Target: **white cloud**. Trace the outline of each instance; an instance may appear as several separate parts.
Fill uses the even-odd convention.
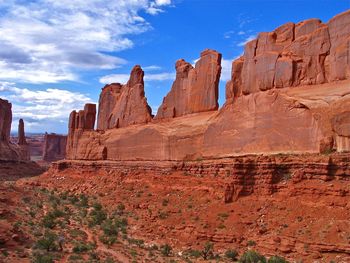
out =
[[[124,84],[128,82],[130,75],[128,74],[110,74],[112,75],[107,75],[100,78],[100,83],[105,84],[116,83],[120,83]],[[172,73],[164,72],[165,73],[149,74],[145,74],[144,79],[147,82],[156,81],[175,80],[176,73]]]
[[[146,71],[157,71],[163,69],[159,66],[155,65],[153,65],[149,66],[143,67],[143,70]]]
[[[34,0],[30,1],[14,0],[0,1],[0,79],[34,83],[53,83],[65,80],[77,80],[79,77],[76,72],[81,70],[98,69],[113,69],[127,62],[111,53],[134,47],[134,42],[127,36],[141,33],[151,29],[150,25],[140,14],[141,10],[147,12],[151,8],[157,9],[156,14],[162,11],[164,7],[171,4],[171,0],[120,0],[116,1],[102,0]]]
[[[60,123],[64,123],[64,130],[66,129],[66,125],[69,114],[74,109],[83,109],[85,103],[93,102],[88,95],[61,89],[50,88],[43,90],[35,90],[35,91],[24,88],[19,88],[14,83],[6,82],[2,82],[0,86],[1,97],[10,101],[13,105],[12,109],[14,118],[12,125],[14,131],[17,129],[17,120],[22,117],[26,123],[27,131],[39,131],[43,132],[43,128],[53,127],[51,128],[54,129],[56,124]]]
[[[249,42],[255,39],[256,39],[256,35],[251,35],[249,36],[243,41],[237,44],[237,46],[241,47],[244,46]]]

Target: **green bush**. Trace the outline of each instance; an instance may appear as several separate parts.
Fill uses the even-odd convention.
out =
[[[248,250],[243,254],[239,260],[240,263],[266,263],[266,259],[265,257],[261,255],[257,252],[253,250]]]
[[[58,249],[57,248],[56,242],[57,238],[57,236],[55,233],[48,231],[47,231],[42,238],[38,240],[35,246],[35,247],[39,249],[43,249],[47,251],[54,250]]]
[[[162,255],[167,257],[171,255],[172,249],[170,245],[168,244],[163,245],[161,247],[161,251]]]
[[[96,204],[93,204],[93,209],[90,213],[89,216],[89,226],[101,225],[103,221],[107,219],[107,213],[102,209],[102,205],[98,203],[94,203]]]
[[[52,229],[56,226],[57,222],[56,224],[55,218],[54,218],[48,214],[49,215],[45,215],[42,220],[42,225],[47,228]]]
[[[204,247],[202,251],[202,256],[204,260],[205,258],[205,260],[210,258],[213,257],[213,250],[214,246],[213,243],[209,242],[207,242]]]
[[[273,257],[269,258],[267,262],[270,263],[287,263],[289,262],[282,257],[278,256],[271,256]]]
[[[115,242],[116,244],[117,238],[116,236],[109,236],[103,235],[101,236],[100,237],[100,241],[104,244],[108,246],[110,246],[114,244]]]
[[[101,224],[101,228],[104,233],[106,236],[110,236],[117,235],[118,233],[118,228],[113,220],[109,219],[108,219]]]
[[[201,257],[202,254],[201,251],[197,250],[193,250],[191,249],[187,251],[186,254],[190,257],[197,258]]]
[[[53,256],[49,255],[50,254],[35,253],[33,254],[33,258],[32,262],[35,263],[53,263],[55,262]]]
[[[83,253],[88,251],[92,249],[92,246],[90,244],[86,244],[79,242],[78,244],[77,242],[73,248],[73,252],[76,253]]]
[[[226,258],[227,258],[233,261],[237,259],[238,255],[238,252],[235,250],[227,250],[225,253]]]

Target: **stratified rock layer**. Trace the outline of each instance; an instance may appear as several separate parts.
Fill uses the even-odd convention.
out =
[[[98,130],[106,130],[108,129],[125,127],[130,125],[139,124],[144,124],[152,120],[151,112],[151,108],[148,106],[144,91],[144,73],[140,66],[135,66],[132,70],[128,83],[124,85],[117,83],[106,85],[102,90],[99,101],[99,105],[97,127]]]
[[[201,53],[201,57],[196,63],[195,67],[182,59],[176,62],[176,78],[170,91],[164,99],[162,105],[159,107],[156,119],[172,118],[194,113],[217,110],[218,108],[218,87],[221,70],[221,54],[213,50],[206,50]]]
[[[45,134],[44,144],[43,151],[43,160],[50,162],[64,159],[65,157],[66,152],[67,136],[55,134]]]
[[[26,144],[24,130],[24,124],[23,120],[20,120],[19,125],[19,140],[18,144],[14,144],[10,142],[10,135],[12,119],[12,105],[6,100],[0,99],[0,160],[7,161],[30,161],[30,155],[28,147]]]
[[[226,97],[228,100],[234,97],[240,96],[276,88],[282,88],[306,85],[322,84],[339,80],[349,79],[350,75],[350,10],[334,17],[326,25],[317,19],[312,19],[301,22],[297,24],[291,23],[285,24],[271,32],[260,33],[258,38],[248,43],[245,47],[244,55],[233,63],[232,72],[232,80],[227,84],[226,93]]]

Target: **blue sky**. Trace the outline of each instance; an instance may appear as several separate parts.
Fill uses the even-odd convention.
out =
[[[232,60],[242,54],[244,43],[263,31],[270,31],[287,22],[297,22],[311,18],[319,18],[326,23],[334,15],[350,9],[350,0],[311,0],[307,1],[275,0],[266,1],[248,0],[120,0],[113,1],[99,0],[30,0],[0,0],[0,97],[8,99],[13,103],[14,129],[19,117],[25,118],[27,132],[48,132],[67,133],[67,119],[70,111],[82,108],[85,102],[97,102],[102,87],[109,82],[125,82],[133,66],[138,63],[144,68],[146,77],[145,92],[150,105],[155,112],[171,87],[174,77],[174,65],[176,60],[182,58],[190,62],[197,59],[201,51],[207,48],[215,49],[223,54],[223,70],[220,83],[220,106],[224,101],[224,85],[230,74]]]

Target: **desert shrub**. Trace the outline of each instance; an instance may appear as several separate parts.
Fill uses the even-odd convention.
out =
[[[77,196],[73,195],[74,196],[71,196],[68,198],[69,202],[73,205],[77,204],[79,202],[79,198]]]
[[[256,244],[256,242],[252,240],[249,240],[247,243],[248,246],[255,246]]]
[[[269,258],[267,262],[270,263],[287,263],[289,262],[282,257],[278,256],[271,256],[273,257]]]
[[[202,254],[201,251],[197,250],[193,250],[191,249],[187,251],[186,254],[187,255],[190,257],[197,258],[201,257]]]
[[[50,231],[47,231],[42,238],[38,240],[35,246],[36,248],[41,249],[48,251],[56,250],[57,248],[56,242],[57,238],[57,235],[54,233]]]
[[[85,244],[81,242],[77,242],[73,248],[73,252],[76,253],[83,253],[88,251],[92,249],[94,247],[90,244]]]
[[[168,244],[164,244],[166,245],[163,245],[159,248],[161,248],[161,253],[162,255],[167,257],[171,255],[172,249],[172,247]]]
[[[99,238],[102,243],[108,246],[110,246],[116,243],[117,239],[117,237],[115,236],[111,236],[101,235],[103,236],[99,236],[101,237]]]
[[[46,254],[36,252],[36,253],[33,254],[32,261],[34,263],[53,263],[55,262],[53,256],[49,254],[45,253]]]
[[[240,263],[266,263],[266,258],[257,252],[253,250],[248,250],[243,254],[239,260]]]
[[[204,247],[202,251],[201,251],[203,259],[205,259],[205,260],[210,258],[213,257],[213,250],[214,246],[213,243],[209,242],[207,242]]]
[[[89,214],[89,226],[101,225],[103,221],[107,219],[107,213],[102,209],[102,205],[98,203],[96,203],[93,205],[93,209]]]
[[[113,220],[109,219],[107,219],[101,224],[101,228],[105,235],[108,236],[117,235],[118,233],[118,228]]]
[[[49,215],[45,215],[42,220],[42,225],[46,228],[47,228],[51,229],[55,227],[57,223],[56,222],[55,217],[54,219],[51,215],[47,214]]]
[[[82,194],[81,196],[80,194],[80,202],[79,200],[78,206],[87,208],[89,205],[88,201],[88,197],[86,195]]]
[[[162,206],[167,206],[169,202],[169,200],[167,199],[163,199],[162,204]]]
[[[238,252],[235,250],[227,250],[225,253],[225,257],[233,261],[234,261],[236,260],[238,256]]]

